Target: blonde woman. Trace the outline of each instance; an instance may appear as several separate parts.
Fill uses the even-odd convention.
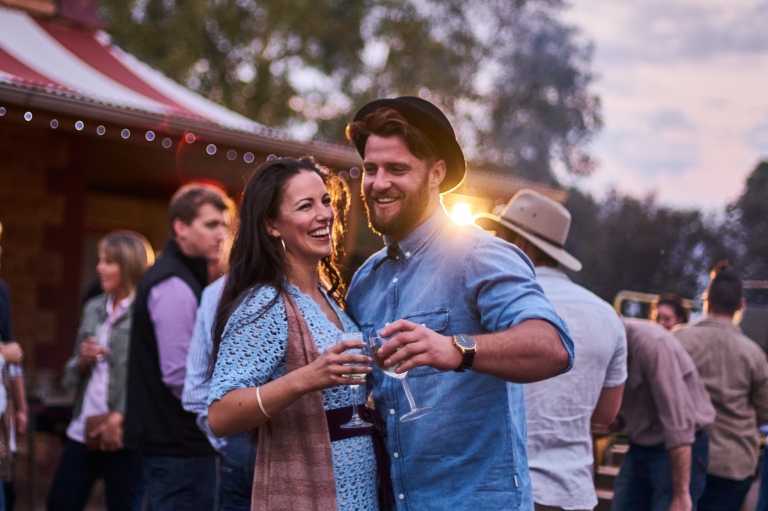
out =
[[[107,507],[108,511],[133,510],[140,495],[141,466],[138,453],[123,449],[123,419],[125,411],[128,358],[135,289],[141,277],[154,260],[154,255],[146,239],[136,232],[119,231],[108,235],[99,241],[97,271],[104,293],[89,300],[84,306],[73,356],[67,361],[62,386],[76,390],[72,421],[67,430],[67,439],[48,498],[48,511],[66,510],[80,511],[84,508],[94,483],[100,476],[104,481]]]

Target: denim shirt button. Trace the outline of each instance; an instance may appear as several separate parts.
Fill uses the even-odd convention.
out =
[[[399,499],[402,500],[404,499],[404,494],[399,494]]]
[[[390,415],[394,415],[395,414],[395,410],[394,409],[390,409],[389,411]]]
[[[393,454],[394,458],[399,458],[399,454],[398,452],[394,452]]]
[[[392,282],[395,283],[397,283],[398,279],[396,276],[395,278],[393,278]]]
[[[411,257],[411,253],[410,252],[406,252],[405,255],[406,259],[410,258]]]

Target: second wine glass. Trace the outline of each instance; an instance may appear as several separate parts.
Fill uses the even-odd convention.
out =
[[[401,364],[397,364],[391,367],[385,367],[383,358],[377,355],[379,348],[388,341],[386,339],[375,335],[368,338],[368,343],[373,360],[377,367],[387,376],[400,380],[404,389],[411,410],[400,418],[401,422],[411,421],[422,417],[430,411],[432,407],[417,408],[406,378],[407,371],[402,373],[396,373],[395,370]]]

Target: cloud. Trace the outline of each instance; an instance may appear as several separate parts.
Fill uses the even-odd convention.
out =
[[[656,177],[661,174],[679,175],[699,164],[699,140],[698,131],[694,123],[678,110],[664,109],[652,113],[634,125],[606,131],[597,143],[595,149],[598,154],[603,155],[642,176],[643,180]]]
[[[713,0],[639,0],[624,3],[620,10],[601,6],[602,0],[586,0],[577,4],[580,8],[584,3],[597,10],[592,20],[577,15],[577,23],[589,32],[597,35],[598,52],[601,59],[625,66],[645,62],[661,62],[670,63],[710,58],[725,55],[755,55],[768,51],[768,1],[732,0],[725,2]],[[616,26],[613,30],[593,29],[590,25],[605,23],[609,18]],[[604,17],[600,11],[611,17]]]

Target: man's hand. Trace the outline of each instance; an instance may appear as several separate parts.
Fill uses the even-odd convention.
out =
[[[388,337],[395,335],[381,347],[378,354],[385,358],[384,365],[390,367],[402,362],[394,372],[402,373],[421,366],[427,366],[446,371],[458,369],[462,361],[462,355],[453,343],[451,337],[441,335],[422,325],[405,320],[399,320],[390,324],[381,330],[381,337]]]
[[[123,449],[123,415],[118,412],[112,412],[106,421],[105,421],[92,431],[90,435],[93,438],[99,438],[100,446],[101,451],[112,452]]]
[[[5,360],[6,363],[20,364],[23,358],[23,352],[20,346],[17,342],[1,343],[0,346],[0,352]]]
[[[674,496],[669,508],[669,511],[691,511],[693,507],[692,504],[692,500],[689,493],[685,493],[678,496]]]

